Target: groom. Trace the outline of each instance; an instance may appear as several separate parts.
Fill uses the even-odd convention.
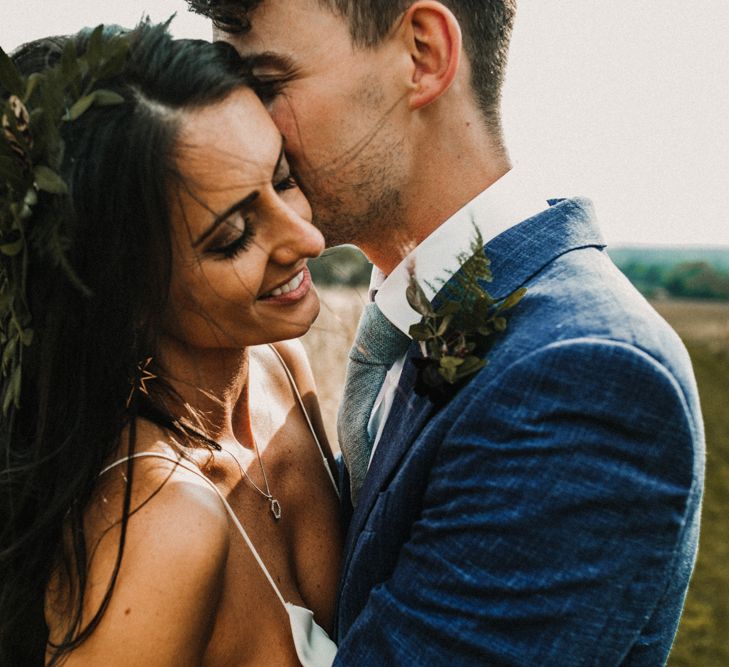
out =
[[[285,137],[291,163],[330,244],[356,243],[375,265],[368,305],[352,352],[339,430],[353,501],[338,608],[338,665],[661,665],[668,655],[696,554],[704,461],[703,428],[690,360],[677,337],[608,260],[590,203],[583,199],[549,199],[511,165],[502,137],[499,102],[516,0],[203,0],[191,3],[215,20],[218,35],[255,60],[255,73],[270,92],[270,112]],[[494,278],[487,288],[497,298],[524,286],[528,292],[487,354],[488,363],[443,405],[415,392],[420,347],[409,338],[409,327],[420,319],[407,302],[408,267],[413,267],[429,298],[459,266],[458,255],[471,247],[475,225],[484,239]]]

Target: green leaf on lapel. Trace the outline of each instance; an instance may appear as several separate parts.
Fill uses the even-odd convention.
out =
[[[410,306],[422,316],[420,322],[411,326],[409,332],[412,338],[419,342],[423,357],[415,360],[418,371],[415,392],[429,396],[435,403],[445,400],[455,389],[489,364],[485,356],[493,343],[495,335],[504,333],[508,324],[504,312],[516,306],[526,294],[526,288],[521,288],[499,300],[494,299],[484,286],[493,280],[490,259],[485,255],[483,239],[476,225],[469,253],[464,253],[458,257],[460,268],[448,281],[442,281],[443,286],[438,295],[438,308],[429,303],[412,270],[406,294]]]
[[[410,306],[417,312],[426,317],[431,317],[436,314],[419,283],[414,278],[414,273],[407,288],[406,294],[407,300]]]
[[[500,312],[505,310],[509,310],[519,303],[526,293],[527,289],[523,287],[518,289],[514,292],[505,298],[499,305],[497,309]]]
[[[35,181],[39,189],[48,193],[62,195],[68,192],[66,184],[58,174],[48,167],[44,165],[37,165],[34,170]]]

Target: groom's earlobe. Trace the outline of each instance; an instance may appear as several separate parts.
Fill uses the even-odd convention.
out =
[[[462,50],[462,35],[458,21],[450,10],[439,2],[432,0],[421,0],[414,3],[406,12],[401,26],[413,62],[411,90],[408,96],[409,107],[413,110],[422,108],[435,101],[448,90],[458,73]]]

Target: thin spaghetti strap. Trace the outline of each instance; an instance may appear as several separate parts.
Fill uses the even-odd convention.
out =
[[[121,458],[106,467],[98,474],[101,476],[116,466],[131,459],[142,458],[158,458],[167,460],[178,465],[201,478],[214,490],[222,502],[231,519],[238,530],[277,596],[286,609],[287,604],[271,575],[265,565],[259,554],[229,503],[217,486],[197,469],[193,466],[189,464],[183,459],[178,459],[161,453],[153,452],[141,452]]]
[[[307,411],[296,383],[290,370],[281,355],[271,343],[269,346],[279,360],[286,373],[295,396],[300,406],[322,459],[323,464],[336,494],[339,499],[340,497],[339,490],[328,461]]]

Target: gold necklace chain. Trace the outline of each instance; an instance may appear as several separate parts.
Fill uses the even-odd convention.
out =
[[[256,439],[252,436],[253,447],[263,476],[265,487],[265,492],[256,484],[241,465],[238,459],[230,452],[221,448],[221,451],[225,451],[233,458],[242,474],[254,489],[269,502],[269,508],[272,515],[277,522],[281,519],[282,513],[280,502],[275,498],[271,492],[270,487],[257,443]]]
[[[244,476],[255,490],[269,502],[269,508],[273,518],[277,521],[281,520],[282,510],[279,500],[275,498],[271,492],[267,476],[262,460],[256,439],[251,432],[251,438],[256,455],[264,480],[266,491],[263,491],[252,479],[244,469],[237,458],[230,452],[226,450],[218,443],[207,436],[195,427],[186,423],[185,427],[199,437],[210,443],[214,443],[219,449],[219,451],[229,454],[235,461],[240,473]]]

